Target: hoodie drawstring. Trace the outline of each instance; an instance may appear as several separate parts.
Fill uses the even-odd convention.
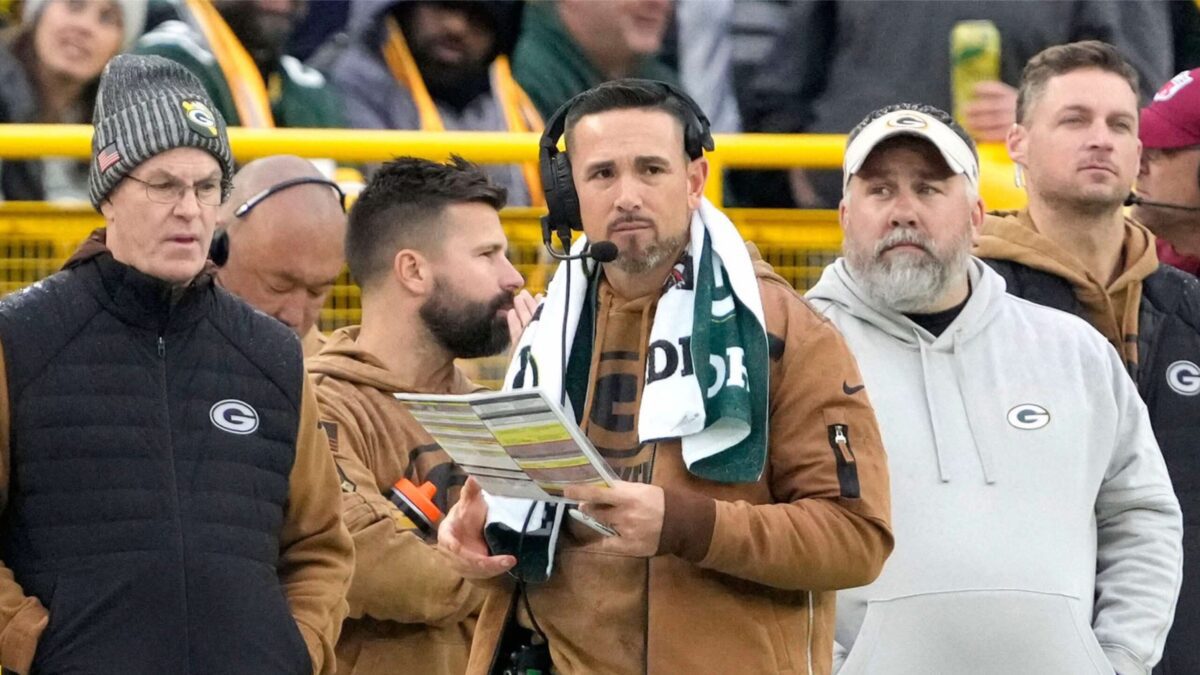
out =
[[[930,418],[933,440],[934,451],[937,463],[939,479],[945,483],[950,481],[950,476],[941,452],[938,430],[941,426],[939,416],[938,408],[932,398],[932,393],[930,383],[932,379],[929,372],[929,365],[927,357],[927,345],[918,333],[916,341],[919,347],[925,396]]]

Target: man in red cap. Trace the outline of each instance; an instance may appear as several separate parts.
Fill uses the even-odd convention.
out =
[[[1142,110],[1139,135],[1144,147],[1137,184],[1134,217],[1158,235],[1157,250],[1160,261],[1193,274],[1200,274],[1200,83],[1200,68],[1179,73],[1160,89],[1149,106]]]

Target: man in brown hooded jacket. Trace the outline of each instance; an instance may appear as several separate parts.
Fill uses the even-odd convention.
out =
[[[1002,274],[1011,294],[1081,316],[1105,336],[1120,354],[1150,412],[1153,427],[1184,513],[1184,560],[1200,555],[1200,491],[1200,456],[1194,449],[1200,426],[1200,286],[1183,272],[1158,263],[1153,234],[1122,211],[1139,170],[1140,153],[1137,74],[1112,46],[1091,40],[1048,48],[1030,60],[1022,74],[1016,122],[1007,136],[1008,150],[1026,184],[1030,203],[1024,210],[987,216],[974,252]],[[1200,672],[1200,654],[1193,646],[1200,637],[1200,567],[1187,564],[1174,625],[1157,672]]]
[[[342,476],[344,519],[354,538],[357,562],[348,595],[350,614],[337,647],[339,672],[363,674],[405,672],[460,675],[465,669],[473,629],[484,594],[447,566],[413,520],[387,499],[399,479],[434,485],[433,505],[442,513],[454,504],[465,475],[392,395],[401,392],[464,394],[480,389],[455,366],[454,359],[494,355],[510,342],[510,330],[529,320],[533,301],[527,292],[514,296],[524,281],[506,258],[507,243],[498,215],[506,194],[477,167],[457,158],[448,164],[404,157],[382,166],[359,197],[350,216],[346,250],[351,272],[362,289],[362,324],[339,330],[307,365],[316,385],[322,420]]]
[[[523,335],[507,380],[513,387],[538,386],[558,398],[558,377],[567,361],[561,387],[581,428],[620,479],[610,488],[567,487],[566,494],[587,515],[618,533],[605,538],[553,507],[520,507],[515,537],[500,518],[511,511],[471,479],[440,528],[438,545],[456,570],[488,588],[467,672],[480,675],[505,667],[566,673],[828,673],[831,666],[835,590],[871,582],[892,549],[886,463],[874,414],[853,358],[839,333],[763,262],[723,215],[702,198],[708,165],[702,151],[713,148],[706,118],[691,100],[662,83],[618,79],[582,93],[549,121],[542,143],[543,175],[555,174],[549,223],[577,221],[591,242],[609,240],[619,253],[584,277],[580,261],[560,266],[540,311]],[[708,446],[714,452],[701,458],[691,452],[712,429],[745,428],[748,436]],[[570,296],[562,282],[567,270],[575,270],[577,296]],[[560,133],[566,135],[569,163],[555,150]],[[651,428],[675,419],[686,433]]]

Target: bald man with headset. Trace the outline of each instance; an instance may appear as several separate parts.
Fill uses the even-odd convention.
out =
[[[283,322],[302,339],[305,357],[315,355],[325,341],[317,326],[320,310],[345,264],[344,243],[346,228],[345,197],[337,184],[325,178],[310,161],[287,155],[262,158],[246,164],[234,177],[232,193],[222,206],[209,258],[219,267],[216,276],[218,283],[259,310]]]

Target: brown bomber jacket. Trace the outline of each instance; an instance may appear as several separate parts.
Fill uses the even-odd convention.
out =
[[[725,484],[705,481],[686,471],[678,440],[658,443],[650,483],[665,488],[666,510],[659,553],[650,559],[623,558],[578,550],[569,535],[560,541],[554,571],[547,583],[528,585],[528,597],[539,625],[548,634],[556,673],[830,673],[836,589],[865,585],[876,578],[893,547],[887,467],[877,423],[855,361],[839,332],[763,262],[751,244],[771,343],[768,462],[762,477],[755,483]],[[512,585],[502,577],[478,584],[489,591],[476,631],[468,674],[488,674],[514,597]],[[598,625],[594,617],[608,606],[638,603],[645,609],[640,627]],[[857,492],[839,472],[839,457],[848,461],[857,477]],[[835,439],[838,426],[849,440],[848,452]]]

